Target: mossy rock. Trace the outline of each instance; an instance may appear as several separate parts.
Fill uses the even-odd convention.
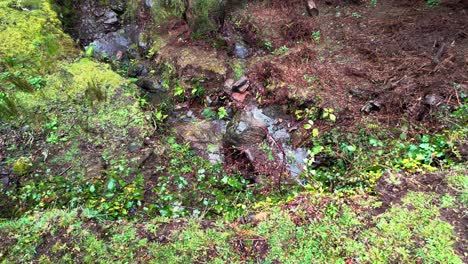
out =
[[[4,60],[9,60],[11,64],[26,62],[26,66],[29,65],[34,66],[34,70],[38,71],[42,70],[47,71],[54,69],[54,64],[58,59],[75,51],[72,39],[61,31],[61,23],[57,15],[53,10],[49,1],[36,1],[37,8],[31,10],[14,7],[14,1],[0,1],[0,40],[0,57]],[[28,1],[23,1],[24,6]]]
[[[224,76],[227,71],[225,61],[219,58],[216,51],[208,51],[200,49],[196,47],[191,47],[182,49],[178,52],[178,56],[177,63],[179,67],[184,68],[191,67],[206,71],[212,72],[218,75]]]

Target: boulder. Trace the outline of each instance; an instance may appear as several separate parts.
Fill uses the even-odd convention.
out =
[[[212,163],[215,164],[223,161],[222,145],[223,135],[226,129],[226,123],[221,120],[211,120],[213,121],[205,120],[201,121],[194,119],[191,121],[176,125],[175,133],[185,141],[190,143],[191,147],[201,155],[206,158]]]

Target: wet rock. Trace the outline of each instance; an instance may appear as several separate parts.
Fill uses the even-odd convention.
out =
[[[143,64],[136,64],[138,65],[134,65],[130,66],[127,73],[129,77],[133,77],[146,76],[149,74],[150,70]]]
[[[161,83],[158,79],[150,78],[142,77],[144,78],[140,78],[136,83],[139,87],[148,92],[152,93],[167,92],[165,88],[163,87]]]
[[[382,105],[382,103],[380,101],[376,100],[372,100],[368,102],[361,108],[361,110],[362,112],[369,113],[373,111],[379,111],[381,109]]]
[[[443,98],[440,96],[433,94],[429,94],[431,95],[426,95],[424,98],[424,103],[427,105],[432,106],[436,106],[440,105],[443,101]]]
[[[128,146],[128,151],[131,152],[137,152],[140,148],[141,147],[137,144],[130,144],[132,145]]]
[[[287,148],[286,151],[286,155],[287,157],[289,170],[292,177],[296,177],[300,175],[303,171],[304,166],[305,164],[305,160],[308,156],[307,150],[302,148],[297,149],[293,149]]]
[[[141,77],[136,83],[136,85],[140,87],[144,93],[146,98],[149,103],[155,106],[157,106],[161,103],[167,100],[170,95],[168,91],[163,87],[159,79],[155,78],[147,77]]]
[[[114,11],[108,6],[102,5],[97,1],[93,1],[89,0],[77,5],[77,11],[80,15],[80,18],[75,26],[77,30],[77,37],[86,45],[93,41],[102,37],[109,32],[113,32],[119,29],[120,25],[118,14]]]
[[[235,56],[242,59],[246,59],[249,55],[249,51],[247,47],[244,44],[240,43],[236,43],[234,48],[234,52]]]
[[[263,141],[265,139],[267,126],[273,122],[273,120],[267,116],[262,113],[262,111],[255,106],[249,106],[244,109],[237,112],[234,117],[227,130],[226,138],[225,138],[227,142],[236,146],[240,146],[244,145],[248,146],[252,146]]]
[[[112,56],[116,57],[120,54],[121,59],[127,59],[136,57],[136,50],[132,49],[134,45],[138,35],[138,32],[136,28],[131,26],[128,26],[115,32],[111,32],[93,41],[88,47],[92,45],[94,48],[94,56],[101,58],[112,57]]]

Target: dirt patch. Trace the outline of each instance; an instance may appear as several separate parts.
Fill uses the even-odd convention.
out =
[[[168,223],[165,223],[160,226],[159,227],[155,237],[157,242],[163,244],[165,244],[172,241],[172,234],[177,231],[180,230],[186,226],[186,221],[182,220],[175,220]]]
[[[269,248],[267,240],[257,235],[244,232],[245,233],[239,232],[235,238],[231,242],[231,246],[234,252],[235,252],[240,256],[240,260],[243,261],[255,260],[258,262],[264,259],[269,252]]]
[[[433,116],[440,106],[452,107],[458,104],[457,93],[452,82],[467,85],[468,26],[464,21],[467,13],[462,7],[448,1],[436,8],[428,8],[423,1],[412,2],[411,7],[401,1],[379,3],[374,7],[347,5],[335,8],[338,3],[332,3],[331,7],[321,3],[321,15],[316,18],[306,18],[299,13],[303,10],[303,3],[296,1],[286,3],[282,1],[272,1],[270,5],[252,3],[248,5],[248,12],[252,18],[247,20],[256,31],[256,37],[272,42],[272,51],[286,45],[288,49],[283,56],[265,56],[258,52],[256,60],[251,61],[249,67],[249,77],[253,79],[257,90],[262,96],[262,104],[299,102],[303,101],[323,107],[334,107],[342,121],[339,125],[348,130],[355,129],[354,124],[359,124],[359,120],[369,114],[375,116],[382,124],[393,125],[398,123],[402,117],[434,126],[441,126]],[[361,112],[361,108],[371,101],[378,101],[379,107],[372,113]],[[438,98],[437,102],[429,99]],[[318,33],[312,37],[312,32]]]
[[[372,213],[376,215],[383,213],[389,209],[394,204],[398,204],[401,202],[401,198],[405,196],[408,191],[429,192],[433,192],[443,194],[448,192],[448,187],[444,173],[431,173],[425,174],[409,175],[385,173],[378,181],[375,189],[379,198],[382,203],[380,207],[375,209]]]
[[[288,210],[292,221],[298,226],[306,225],[314,220],[319,219],[323,217],[323,209],[326,205],[332,201],[332,199],[326,197],[322,199],[318,202],[312,201],[310,195],[301,195],[292,201],[287,203],[282,206],[282,210]]]
[[[17,242],[18,240],[7,233],[3,232],[0,232],[0,236],[2,239],[2,241],[0,243],[0,256],[8,256],[9,254],[9,249],[13,247]]]
[[[41,239],[42,243],[37,247],[36,251],[36,255],[38,259],[42,256],[46,257],[50,259],[54,259],[58,260],[62,258],[68,251],[64,250],[58,250],[54,247],[68,248],[72,248],[73,243],[70,239],[65,228],[61,228],[53,232],[49,232]]]

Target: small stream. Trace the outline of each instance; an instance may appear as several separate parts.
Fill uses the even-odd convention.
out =
[[[288,170],[290,175],[295,179],[301,174],[307,157],[307,151],[301,147],[296,149],[291,146],[291,124],[293,120],[281,111],[281,107],[272,105],[262,109],[254,102],[249,102],[242,108],[230,112],[230,117],[222,121],[215,118],[206,118],[202,113],[203,109],[192,109],[188,106],[174,110],[167,120],[177,136],[190,143],[193,149],[213,163],[225,162],[226,147],[241,150],[247,158],[246,162],[255,163],[264,162],[266,166],[279,165]],[[113,58],[125,63],[131,60],[137,60],[140,64],[129,72],[129,77],[138,78],[137,85],[139,85],[147,96],[149,102],[157,108],[159,104],[172,94],[163,88],[157,75],[150,76],[148,73],[152,70],[159,71],[151,68],[151,62],[139,54],[146,54],[150,43],[144,42],[145,36],[144,28],[136,23],[124,24],[119,15],[122,11],[121,5],[111,5],[107,7],[103,7],[93,1],[83,1],[78,8],[81,16],[74,35],[78,37],[85,49],[92,49],[92,55],[97,59],[105,60]],[[233,56],[243,59],[248,56],[248,50],[245,46],[236,44]],[[149,8],[153,1],[145,1],[144,7]],[[217,112],[213,107],[212,111]]]

